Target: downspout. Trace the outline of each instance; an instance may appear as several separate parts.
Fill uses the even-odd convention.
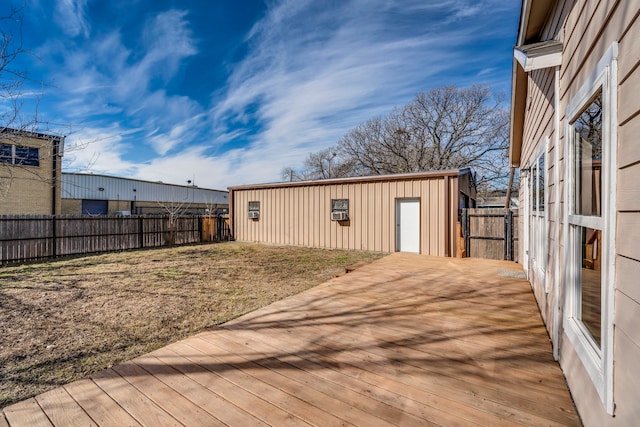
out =
[[[509,179],[506,197],[505,204],[505,209],[509,209],[510,207],[510,203],[512,191],[513,181],[514,181],[515,167],[511,166],[510,170]]]
[[[555,301],[553,334],[552,338],[553,348],[553,356],[556,361],[559,361],[560,317],[560,285],[562,282],[560,279],[560,263],[558,262],[560,253],[560,217],[561,213],[560,206],[559,194],[561,194],[560,187],[559,156],[560,134],[560,66],[556,66],[554,76],[554,127],[555,131],[554,140],[554,172],[555,198],[554,203],[555,233],[554,238],[555,242],[554,249],[555,254],[554,275],[554,295]]]

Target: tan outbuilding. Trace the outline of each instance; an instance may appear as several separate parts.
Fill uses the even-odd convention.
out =
[[[235,240],[302,246],[387,252],[411,252],[439,256],[454,256],[458,253],[459,217],[461,208],[474,206],[476,195],[475,185],[469,169],[431,172],[264,184],[229,187],[231,230]]]

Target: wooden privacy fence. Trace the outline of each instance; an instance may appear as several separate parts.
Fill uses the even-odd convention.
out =
[[[517,245],[518,235],[517,219],[518,215],[517,211],[501,208],[477,209],[463,209],[462,216],[462,224],[465,247],[467,257],[518,261]]]
[[[202,228],[201,237],[203,242],[224,241],[230,240],[231,233],[230,231],[228,215],[219,215],[217,216],[208,216],[202,217]]]
[[[214,239],[204,235],[203,230],[204,219],[198,216],[184,216],[178,217],[158,216],[3,216],[0,219],[0,260],[3,264],[74,255],[157,247],[221,240],[228,240],[229,233],[225,234],[224,228],[219,232],[214,222]]]

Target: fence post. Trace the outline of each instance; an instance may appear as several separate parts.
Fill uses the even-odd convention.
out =
[[[506,226],[507,228],[505,237],[505,241],[507,245],[507,260],[512,261],[514,260],[513,253],[513,212],[508,208],[506,216]]]
[[[462,213],[463,233],[466,255],[467,257],[471,257],[470,250],[470,233],[469,226],[470,228],[468,209],[464,208]]]
[[[138,225],[139,229],[138,234],[138,240],[139,248],[143,248],[144,246],[144,231],[143,233],[144,227],[144,221],[142,215],[138,216]]]
[[[51,255],[54,259],[57,255],[57,230],[56,232],[57,224],[56,217],[55,215],[51,217],[52,221],[52,246]]]

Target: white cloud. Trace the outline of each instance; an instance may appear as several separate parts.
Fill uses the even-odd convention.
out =
[[[60,92],[68,94],[64,104],[69,117],[83,118],[91,122],[123,119],[120,125],[95,125],[83,138],[96,139],[112,136],[108,143],[92,143],[80,160],[87,163],[99,153],[96,170],[180,184],[195,176],[196,184],[203,187],[223,188],[229,185],[279,180],[279,171],[285,166],[301,164],[307,154],[334,144],[349,129],[373,117],[386,114],[392,109],[409,101],[417,92],[446,84],[499,83],[502,78],[508,86],[508,73],[503,76],[496,72],[495,51],[474,48],[474,43],[499,33],[512,34],[515,30],[494,23],[487,14],[503,13],[506,7],[502,0],[487,0],[480,5],[470,0],[444,0],[437,2],[418,0],[346,0],[330,5],[310,0],[283,0],[268,3],[268,9],[247,35],[245,58],[234,64],[226,64],[231,70],[225,88],[211,88],[212,101],[208,111],[192,98],[169,91],[167,87],[179,73],[187,58],[203,53],[191,29],[188,12],[173,10],[158,14],[145,22],[136,42],[125,38],[119,29],[110,29],[76,47],[57,50],[66,60],[56,77]],[[127,125],[141,131],[134,134],[123,133]],[[146,150],[147,159],[129,155]],[[207,80],[207,71],[202,71],[201,79]]]
[[[126,154],[130,148],[124,140],[126,136],[136,132],[136,130],[123,130],[117,123],[107,128],[93,127],[87,127],[76,130],[66,137],[65,142],[63,162],[65,171],[93,172],[127,176],[137,170],[137,165],[126,160]]]
[[[278,179],[281,168],[292,163],[300,164],[307,153],[335,144],[347,130],[372,117],[386,114],[392,109],[409,101],[418,91],[455,82],[442,78],[443,74],[457,72],[465,66],[466,55],[457,48],[478,37],[477,28],[460,26],[442,31],[435,12],[447,17],[460,17],[467,10],[458,2],[431,4],[421,1],[406,1],[401,4],[357,0],[337,4],[329,9],[314,3],[290,0],[277,3],[252,29],[248,41],[252,49],[246,58],[235,67],[229,79],[227,90],[216,102],[210,113],[217,129],[242,127],[248,116],[262,125],[261,132],[253,138],[253,146],[245,152],[244,162],[252,161],[254,152],[260,153],[256,160],[266,157],[271,160],[249,170],[255,181]],[[233,176],[243,181],[245,174],[232,172]]]
[[[190,142],[186,137],[191,136],[192,132],[176,132],[176,129],[197,125],[195,118],[204,111],[198,103],[184,96],[166,94],[165,88],[152,86],[154,79],[161,78],[165,83],[174,77],[184,59],[197,53],[194,40],[184,11],[171,10],[157,15],[147,22],[143,31],[143,51],[134,51],[126,46],[118,28],[75,47],[57,46],[57,53],[63,53],[65,63],[54,76],[58,92],[64,99],[63,104],[67,117],[74,120],[108,116],[122,113],[128,117],[133,117],[148,129],[158,129],[158,134],[146,142],[156,149],[157,154],[163,155],[180,144]]]
[[[65,33],[73,37],[81,35],[85,37],[88,37],[90,33],[90,26],[86,17],[86,8],[88,0],[56,0],[55,6],[54,19],[56,23],[60,26]]]

